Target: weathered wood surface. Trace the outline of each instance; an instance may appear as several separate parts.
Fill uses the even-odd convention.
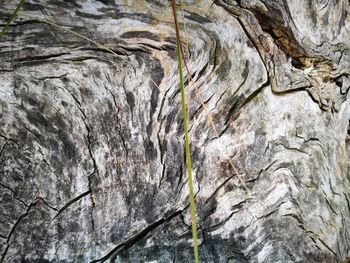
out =
[[[177,71],[174,26],[169,2],[157,0],[134,1],[92,0],[57,1],[28,0],[0,44],[0,262],[192,262],[191,235],[187,185],[184,163],[183,132]],[[349,137],[350,31],[349,0],[294,1],[290,0],[193,1],[185,0],[184,6],[190,50],[190,69],[194,79],[186,86],[189,99],[190,127],[200,243],[200,258],[202,262],[343,262],[350,259],[350,142]],[[0,1],[2,26],[16,5],[15,1]],[[219,134],[219,138],[208,122],[207,116],[196,95],[197,86]],[[114,51],[115,55],[69,32],[67,28],[92,39]],[[230,162],[236,167],[245,183],[241,182]],[[37,20],[56,22],[61,28]]]

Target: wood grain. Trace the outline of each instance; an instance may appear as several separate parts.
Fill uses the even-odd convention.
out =
[[[134,1],[111,0],[63,1],[28,0],[0,43],[0,262],[192,262],[191,227],[184,159],[183,128],[177,70],[175,33],[169,1],[156,0]],[[196,201],[198,216],[200,262],[346,262],[350,257],[350,146],[349,142],[350,28],[349,1],[234,0],[200,1],[183,1],[190,51],[189,64],[192,80],[186,75],[186,90],[189,103],[189,122]],[[2,27],[17,3],[0,3],[0,21]],[[219,137],[208,122],[208,117],[196,94],[196,86],[212,118]],[[230,161],[237,169],[239,176],[232,168]],[[245,187],[239,179],[240,175],[244,179]]]

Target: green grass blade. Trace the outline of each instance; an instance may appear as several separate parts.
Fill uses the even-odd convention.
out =
[[[5,34],[10,24],[13,20],[25,2],[25,0],[21,0],[7,22],[5,26],[2,30],[0,34],[0,38]]]
[[[196,211],[194,198],[193,183],[192,170],[190,150],[189,137],[188,133],[187,120],[187,112],[185,96],[184,85],[184,80],[182,70],[181,57],[179,47],[179,43],[177,48],[178,56],[178,66],[180,82],[181,98],[181,102],[184,121],[185,146],[186,158],[186,163],[189,180],[188,182],[190,202],[191,213],[192,225],[193,243],[194,247],[195,262],[197,263],[199,262],[198,257],[198,239],[197,235],[196,216]]]
[[[180,83],[181,99],[181,103],[183,115],[184,123],[185,147],[186,159],[186,163],[188,176],[188,180],[189,194],[191,215],[192,227],[193,244],[194,250],[195,263],[199,263],[198,242],[196,221],[196,210],[194,197],[193,184],[192,169],[191,164],[190,145],[188,132],[187,117],[187,113],[185,93],[183,72],[182,63],[182,56],[183,52],[181,44],[181,40],[179,30],[177,19],[175,4],[175,0],[171,0],[174,17],[175,26],[176,30],[177,44],[177,52],[178,68]]]

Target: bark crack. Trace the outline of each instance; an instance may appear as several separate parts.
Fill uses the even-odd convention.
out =
[[[292,151],[296,151],[303,154],[310,156],[311,156],[310,154],[298,148],[294,147],[290,147],[290,146],[285,144],[285,143],[280,142],[276,142],[274,145],[274,146],[278,147],[276,146],[281,146],[288,150]]]
[[[130,248],[136,244],[138,242],[144,238],[150,233],[165,223],[169,222],[171,220],[175,217],[181,214],[183,210],[178,210],[169,216],[165,218],[162,218],[144,228],[136,234],[132,236],[124,241],[120,243],[104,256],[101,258],[90,261],[90,263],[103,262],[107,261],[107,260],[113,256],[114,257],[121,252]]]
[[[214,198],[219,190],[226,185],[227,181],[228,183],[230,179],[231,180],[236,174],[234,174],[232,175],[223,181],[215,190],[211,196],[209,196],[209,198],[204,202],[203,207],[206,205],[207,205],[208,202]]]
[[[346,199],[348,211],[348,212],[350,216],[350,202],[348,197],[346,193],[344,192],[343,192],[345,199]]]
[[[161,177],[159,183],[158,188],[160,188],[163,180],[164,180],[165,176],[165,171],[166,167],[163,163],[162,167],[163,165]]]
[[[89,189],[89,190],[81,194],[69,201],[62,207],[58,210],[56,208],[57,214],[51,219],[54,220],[56,218],[70,206],[74,203],[78,201],[87,195],[91,194],[91,189]]]
[[[266,173],[276,162],[277,164],[277,160],[274,160],[273,162],[269,164],[266,168],[261,169],[256,177],[253,178],[246,181],[246,183],[251,183],[257,181],[255,180],[259,180],[260,176],[264,173]]]
[[[53,58],[55,58],[66,55],[68,55],[71,53],[58,53],[56,54],[50,54],[38,56],[31,56],[33,57],[28,56],[14,60],[14,62],[19,62],[23,63],[43,61],[50,60]]]
[[[25,217],[27,217],[31,209],[41,200],[44,200],[40,198],[37,198],[35,201],[27,206],[27,209],[25,213],[19,216],[15,223],[12,227],[7,237],[6,238],[6,246],[5,250],[1,256],[0,261],[0,263],[3,263],[8,250],[10,245],[10,239],[13,234],[20,223]]]
[[[92,147],[91,132],[90,128],[87,123],[88,118],[84,110],[83,110],[81,102],[79,101],[71,91],[64,87],[64,89],[68,92],[75,102],[77,106],[83,117],[82,120],[86,129],[87,133],[86,137],[88,142],[87,145],[88,150],[93,167],[93,171],[87,176],[88,184],[88,190],[80,195],[74,199],[73,198],[73,202],[68,202],[65,206],[60,209],[61,211],[54,217],[56,217],[69,206],[76,201],[88,194],[90,194],[91,208],[91,214],[92,230],[94,230],[94,225],[93,208],[95,207],[96,201],[95,203],[95,198],[93,194],[93,185],[92,178],[95,173],[99,178],[99,173],[96,160],[95,160]]]
[[[266,218],[277,212],[278,212],[279,208],[279,207],[283,202],[279,204],[277,208],[267,213],[262,215],[263,216],[257,217],[257,220],[261,219]]]
[[[5,185],[1,182],[0,181],[0,186],[10,191],[15,199],[25,205],[25,207],[28,207],[29,205],[27,203],[16,196],[16,192],[11,188]]]
[[[18,146],[18,147],[22,149],[22,146],[19,145],[17,141],[11,138],[9,138],[4,135],[0,134],[0,137],[4,139],[6,140],[4,141],[9,141],[13,143]]]
[[[239,212],[241,210],[235,210],[237,211],[232,211],[228,216],[218,223],[207,227],[205,228],[203,228],[203,230],[207,230],[215,228],[217,228],[223,225],[231,219],[233,215]]]
[[[128,158],[128,150],[127,146],[126,141],[123,135],[122,130],[121,124],[119,116],[118,116],[120,111],[117,105],[117,104],[116,100],[115,95],[110,89],[105,86],[104,86],[105,88],[110,94],[112,98],[114,106],[115,107],[117,111],[116,110],[116,115],[118,126],[118,133],[121,139],[123,147],[125,151],[126,159]],[[125,77],[124,80],[122,81],[125,81]],[[124,83],[123,86],[124,88]],[[132,115],[132,112],[131,113]]]
[[[330,209],[334,214],[338,215],[338,214],[332,206],[327,198],[327,196],[324,190],[322,190],[324,195],[325,200],[327,204]]]
[[[203,106],[205,107],[208,102],[214,97],[215,93],[213,93],[207,100],[202,103],[204,104],[200,103],[202,104],[196,109],[192,115],[193,116],[190,116],[189,120],[193,120],[198,112],[202,109],[200,108],[203,108]]]
[[[336,252],[333,251],[335,250],[333,250],[320,238],[317,239],[332,253],[336,258],[338,262],[339,260],[338,256]]]
[[[251,93],[248,97],[240,96],[239,99],[236,100],[229,110],[228,115],[227,113],[225,124],[225,128],[220,132],[219,137],[227,130],[229,125],[228,125],[231,118],[236,112],[238,115],[238,110],[242,108],[247,104],[253,100],[257,95],[259,95],[264,88],[269,86],[270,84],[270,80],[271,79],[267,78],[266,82],[261,85],[261,86]]]

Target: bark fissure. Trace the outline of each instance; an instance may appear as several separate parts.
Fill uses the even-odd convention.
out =
[[[0,185],[1,259],[2,263],[48,261],[84,262],[135,261],[183,262],[191,260],[190,224],[185,175],[183,137],[176,60],[176,41],[170,7],[157,0],[137,1],[108,0],[90,1],[49,1],[45,4],[28,0],[0,42]],[[241,1],[217,0],[210,3],[199,0],[182,2],[186,26],[180,28],[189,44],[188,64],[191,70],[186,75],[186,95],[191,99],[188,105],[193,169],[196,173],[195,189],[200,235],[200,256],[202,262],[230,261],[255,262],[286,261],[331,262],[348,260],[350,250],[349,166],[350,149],[349,128],[350,53],[349,44],[349,13],[346,9],[348,0],[310,1],[275,0]],[[4,25],[14,3],[4,3],[0,23]],[[36,202],[40,203],[26,214],[27,207]],[[178,218],[169,218],[178,213]]]
[[[131,237],[120,243],[104,256],[102,258],[90,261],[90,263],[103,262],[104,262],[113,256],[115,256],[123,251],[128,249],[135,245],[138,242],[144,238],[150,233],[161,226],[162,225],[168,222],[174,218],[175,217],[181,214],[183,210],[180,210],[175,212],[166,218],[163,218],[149,225]]]
[[[26,212],[19,216],[14,224],[10,230],[10,231],[7,237],[6,243],[6,247],[4,252],[1,257],[0,262],[1,263],[3,263],[6,256],[8,250],[10,246],[10,239],[13,234],[15,231],[17,227],[24,218],[27,217],[30,211],[40,200],[39,198],[32,203],[27,206]]]
[[[207,202],[210,202],[216,195],[220,189],[223,189],[221,188],[225,186],[225,184],[226,184],[235,176],[233,175],[232,175],[229,177],[218,186],[215,190],[204,203],[203,206],[203,207],[209,203]]]
[[[71,200],[67,202],[64,206],[57,210],[57,214],[54,216],[52,220],[56,219],[61,213],[62,213],[70,206],[84,197],[90,194],[91,194],[91,190],[89,190],[77,196]]]

